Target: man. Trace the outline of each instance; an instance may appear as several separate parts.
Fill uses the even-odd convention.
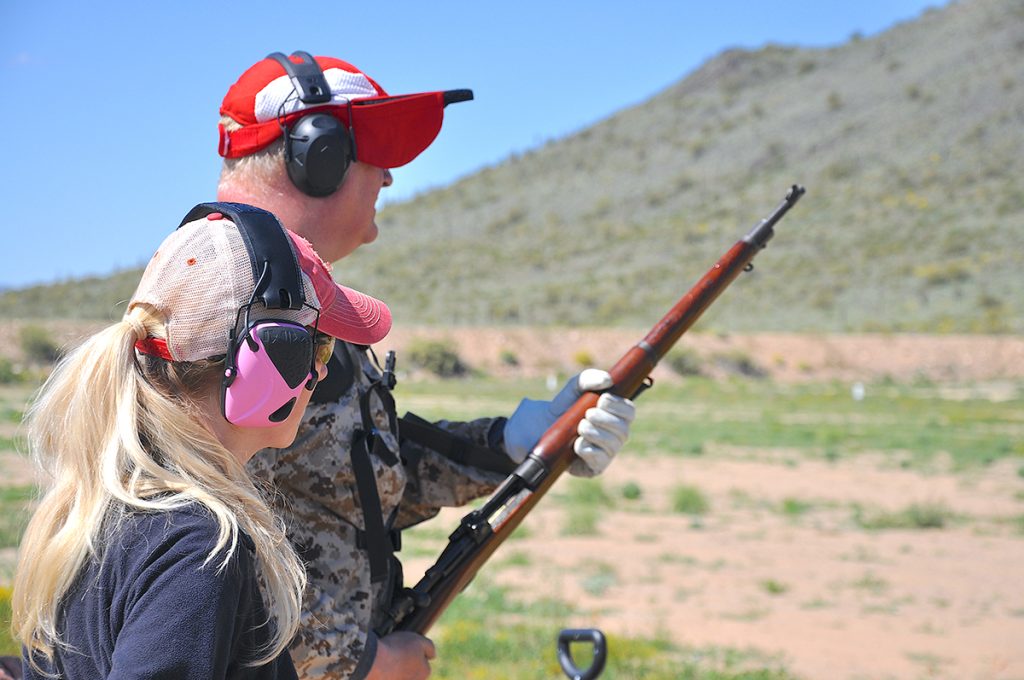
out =
[[[523,459],[542,434],[581,392],[610,387],[609,374],[591,369],[580,374],[551,402],[524,400],[510,418],[486,418],[467,423],[442,422],[434,426],[409,415],[398,424],[392,397],[393,373],[366,347],[340,343],[330,364],[328,378],[318,385],[295,443],[290,449],[262,451],[252,463],[254,472],[275,483],[291,539],[307,564],[310,584],[305,598],[302,629],[291,650],[299,674],[309,678],[427,678],[435,649],[429,639],[402,631],[378,639],[373,630],[386,619],[390,599],[401,584],[401,565],[392,553],[399,548],[398,531],[436,515],[440,507],[461,505],[492,490]],[[473,98],[470,91],[432,92],[391,97],[374,81],[346,61],[298,52],[287,58],[277,52],[247,70],[229,90],[221,106],[220,153],[225,158],[217,200],[250,203],[274,212],[289,229],[307,238],[328,263],[342,258],[378,237],[374,207],[380,190],[393,184],[389,169],[409,162],[433,141],[440,129],[445,105]],[[625,441],[635,411],[630,401],[604,394],[581,425],[572,472],[586,477],[602,472]]]

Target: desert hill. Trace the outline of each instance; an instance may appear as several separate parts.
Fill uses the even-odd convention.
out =
[[[1024,327],[1021,303],[1024,221],[1024,124],[1024,1],[972,0],[935,9],[871,38],[854,36],[844,45],[821,50],[769,45],[757,50],[727,50],[649,100],[574,134],[480,171],[449,186],[385,208],[377,218],[385,237],[337,266],[339,277],[388,301],[404,324],[570,324],[641,325],[652,322],[745,231],[777,203],[790,183],[803,183],[809,192],[783,223],[755,269],[707,314],[702,326],[713,330],[818,331],[1020,332]],[[117,276],[9,291],[0,296],[0,313],[9,319],[37,316],[100,318],[117,316],[138,275],[127,271]]]

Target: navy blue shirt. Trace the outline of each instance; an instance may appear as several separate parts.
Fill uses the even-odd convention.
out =
[[[218,537],[218,524],[205,508],[194,506],[170,512],[131,514],[107,540],[100,560],[90,561],[62,602],[62,616],[58,624],[62,640],[70,644],[73,650],[57,649],[52,669],[68,680],[104,678],[161,680],[260,679],[295,679],[297,675],[287,650],[270,663],[254,668],[246,663],[257,657],[271,634],[255,571],[255,552],[250,538],[240,533],[238,545],[225,569],[218,570],[223,551],[203,565]],[[37,674],[23,657],[24,677],[42,680],[45,676]]]

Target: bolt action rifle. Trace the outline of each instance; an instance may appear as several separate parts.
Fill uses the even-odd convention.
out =
[[[566,469],[574,459],[573,444],[577,436],[577,427],[588,409],[596,405],[599,395],[591,392],[582,395],[542,436],[529,455],[495,491],[484,505],[465,516],[436,562],[415,586],[405,588],[394,598],[386,623],[376,630],[380,637],[396,630],[412,631],[424,635],[494,552],[508,537]],[[804,187],[793,185],[775,210],[732,247],[676,304],[637,345],[630,349],[609,371],[614,382],[609,392],[633,399],[653,384],[650,374],[657,363],[738,275],[753,268],[752,260],[774,235],[773,227],[804,194]]]

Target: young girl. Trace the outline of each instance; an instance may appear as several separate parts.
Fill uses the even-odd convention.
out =
[[[259,448],[290,446],[316,381],[324,376],[335,337],[365,345],[380,341],[390,328],[391,316],[384,303],[334,283],[328,269],[305,240],[283,229],[271,214],[237,204],[198,205],[151,259],[123,320],[90,338],[58,364],[29,413],[29,447],[45,478],[45,492],[22,540],[14,596],[14,627],[24,646],[23,669],[27,678],[295,678],[287,647],[296,629],[306,575],[281,526],[242,466]]]

